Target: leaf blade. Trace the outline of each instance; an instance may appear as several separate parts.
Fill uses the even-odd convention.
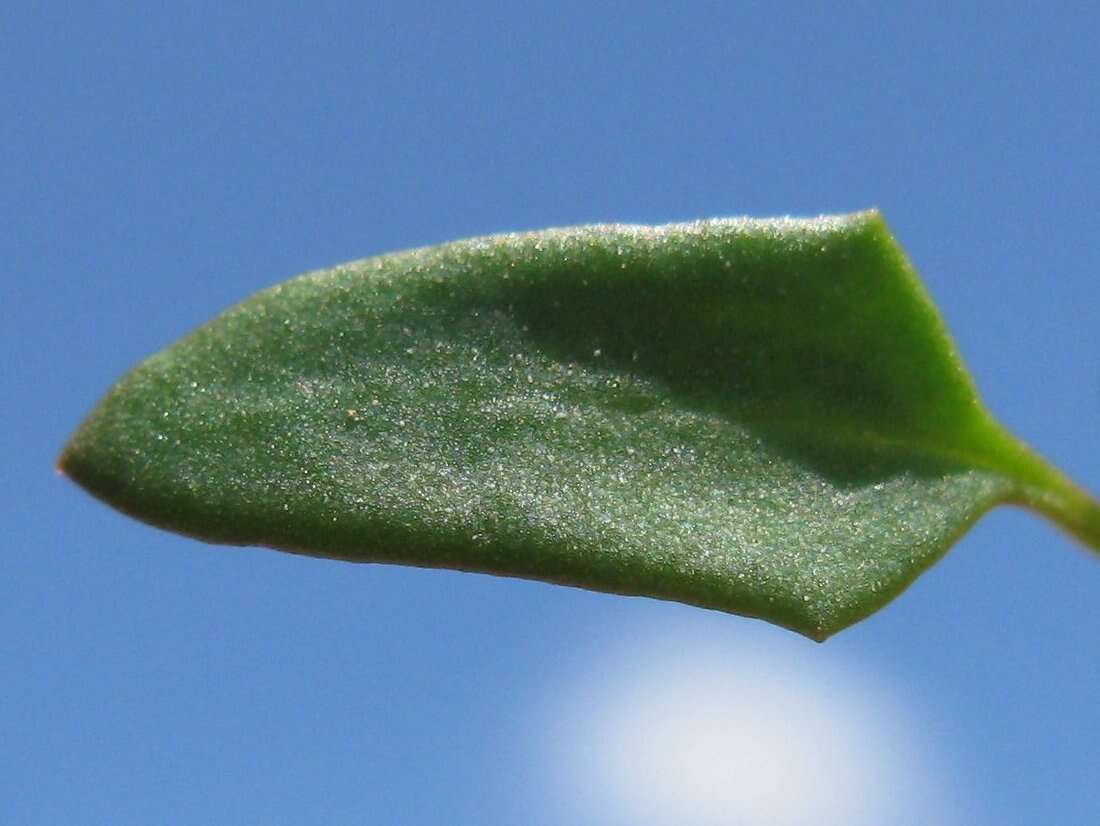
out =
[[[901,592],[989,507],[1008,500],[1040,506],[1053,476],[1027,487],[1017,445],[987,413],[922,285],[877,212],[804,221],[718,221],[653,228],[612,226],[490,237],[372,259],[293,280],[253,297],[127,375],[73,437],[61,467],[91,492],[139,518],[211,541],[272,546],[315,555],[482,571],[670,599],[762,617],[820,640],[872,612]]]

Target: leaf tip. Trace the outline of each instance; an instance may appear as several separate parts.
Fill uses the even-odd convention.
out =
[[[82,424],[64,445],[55,462],[55,472],[73,482],[92,495],[99,496],[95,489],[93,480],[94,476],[90,471],[86,457],[86,452],[82,448],[82,436],[86,424]]]
[[[55,463],[55,472],[73,482],[91,496],[123,512],[140,519],[142,515],[135,512],[126,495],[127,482],[121,458],[126,452],[126,446],[119,441],[118,435],[102,427],[103,407],[102,403],[80,425],[64,445]]]

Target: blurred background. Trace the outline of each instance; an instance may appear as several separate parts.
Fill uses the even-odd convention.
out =
[[[16,3],[0,13],[0,242],[3,254],[3,558],[0,597],[0,823],[141,824],[1002,824],[1096,822],[1100,809],[1095,770],[1100,718],[1100,562],[1034,516],[1005,508],[991,514],[891,607],[821,646],[751,620],[671,604],[468,574],[325,562],[260,550],[206,546],[132,522],[92,500],[52,469],[62,443],[103,392],[124,370],[252,292],[302,272],[363,256],[493,232],[603,221],[658,222],[727,215],[807,215],[880,207],[926,280],[993,412],[1092,491],[1100,490],[1099,210],[1100,8],[1086,4],[534,3],[320,3],[307,4]]]

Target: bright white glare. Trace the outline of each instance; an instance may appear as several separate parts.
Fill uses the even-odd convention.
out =
[[[926,758],[927,740],[894,706],[887,693],[865,675],[831,665],[826,649],[783,633],[770,632],[744,640],[744,634],[721,640],[700,640],[697,633],[636,639],[614,652],[605,651],[562,685],[541,723],[548,733],[557,802],[569,802],[563,822],[653,826],[730,824],[779,826],[944,823],[955,820],[942,781]]]

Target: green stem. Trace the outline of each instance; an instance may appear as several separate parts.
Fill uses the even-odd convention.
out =
[[[1042,514],[1092,550],[1100,552],[1100,503],[1090,493],[1070,479],[1039,454],[1007,431],[1003,431],[1003,440],[1001,448],[1006,459],[1003,469],[1021,484],[1011,502],[1031,508]]]

